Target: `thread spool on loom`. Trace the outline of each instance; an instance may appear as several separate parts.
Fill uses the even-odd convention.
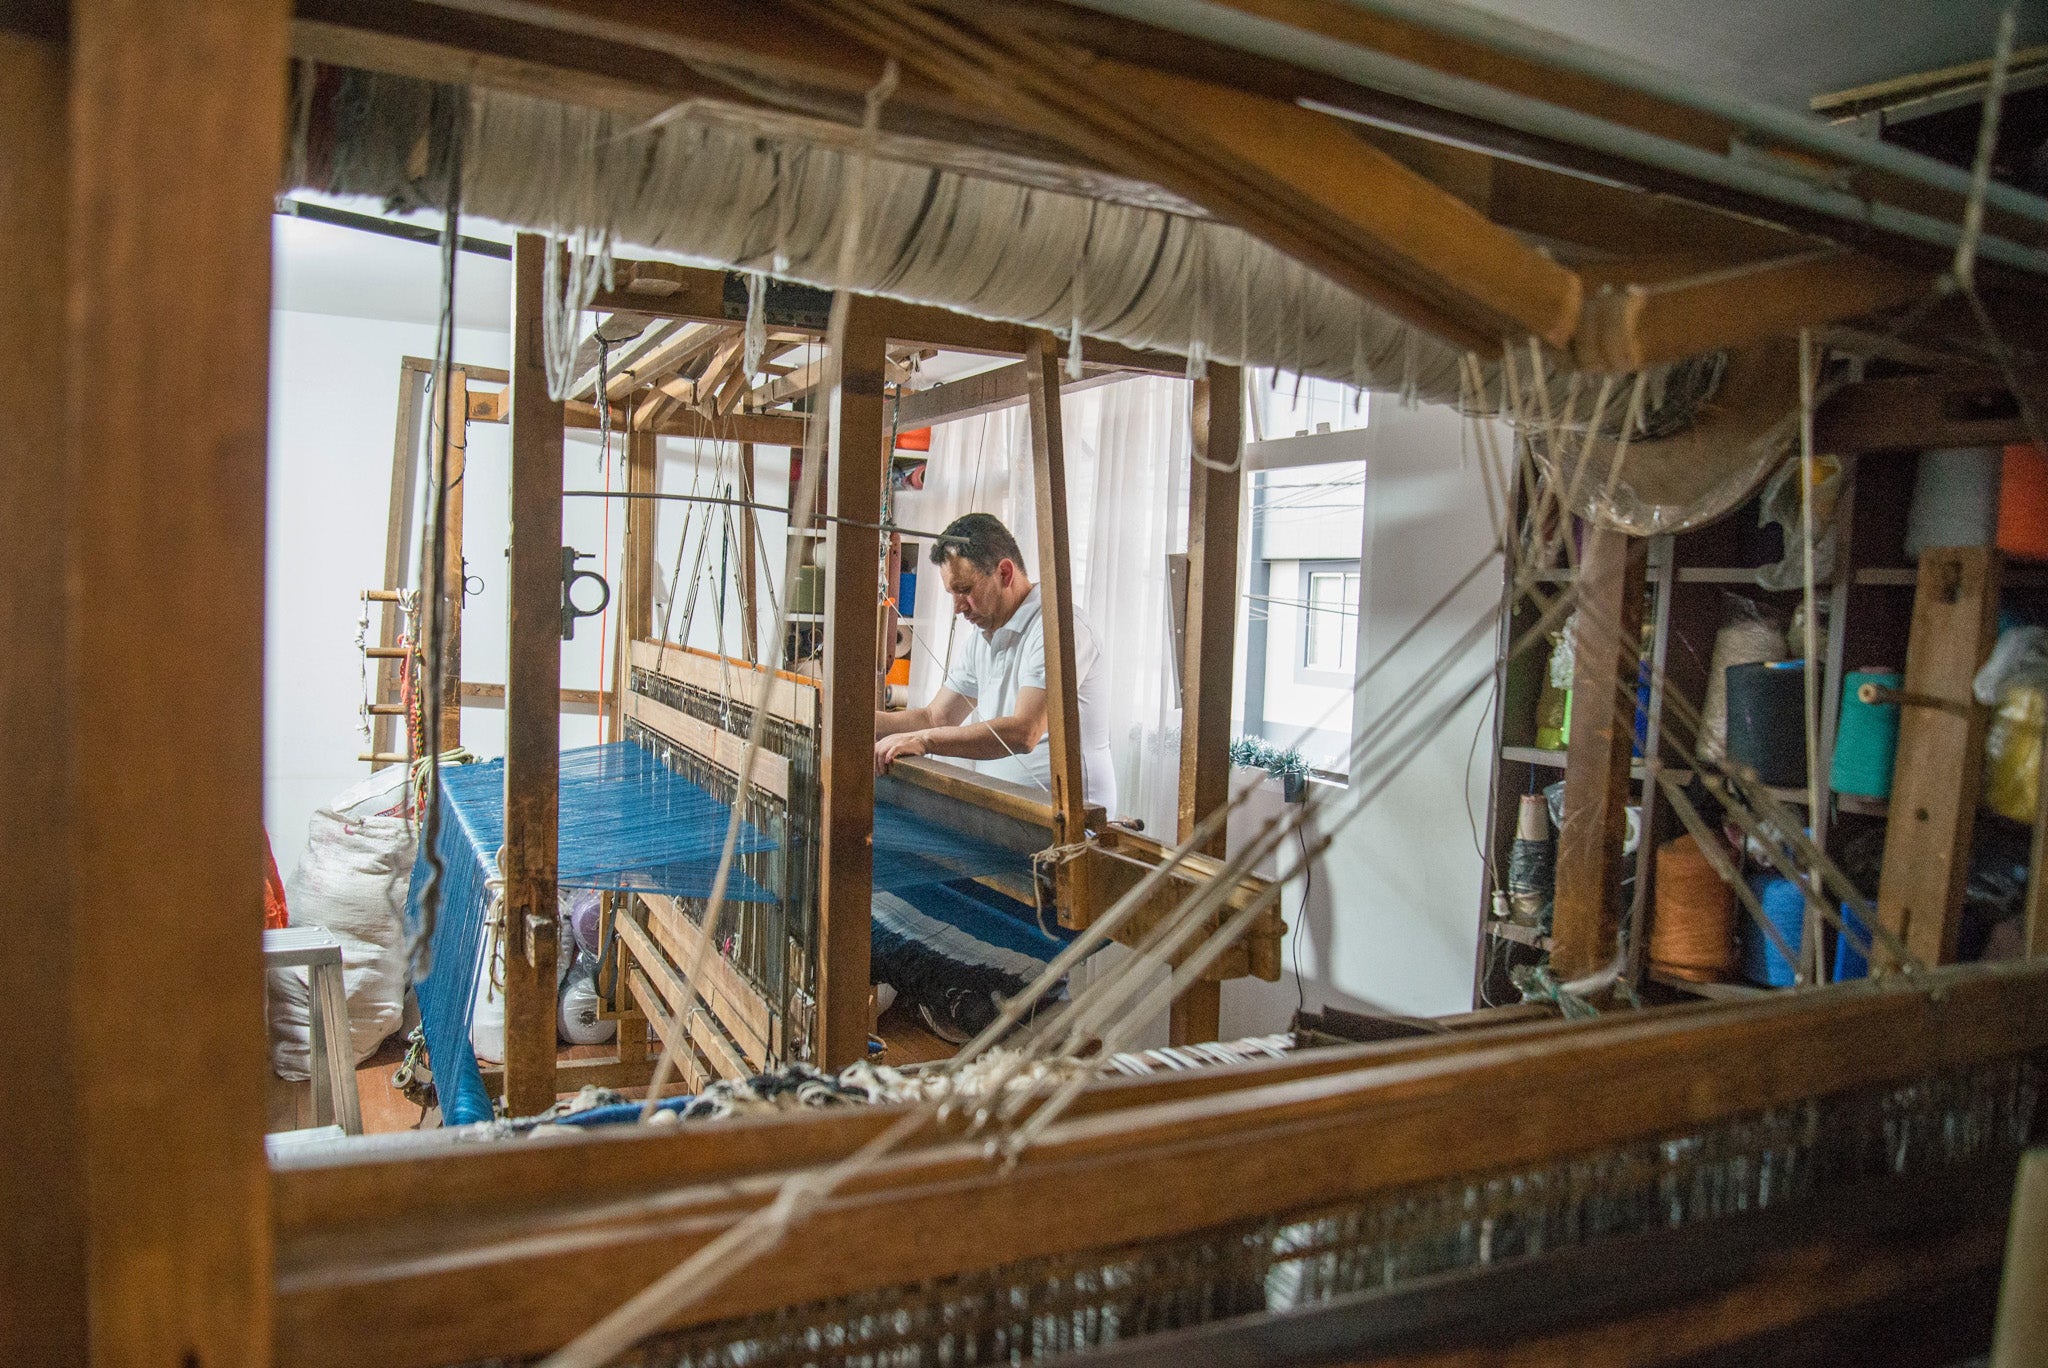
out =
[[[1797,885],[1782,876],[1760,875],[1751,878],[1751,887],[1762,908],[1765,918],[1774,926],[1796,960],[1803,952],[1805,897]],[[1784,956],[1763,929],[1750,919],[1742,928],[1742,972],[1749,981],[1765,987],[1786,987],[1798,982],[1798,965]]]
[[[1527,794],[1520,799],[1516,840],[1511,845],[1507,889],[1511,921],[1529,927],[1548,927],[1554,892],[1555,870],[1555,845],[1551,838],[1547,806],[1542,794]]]
[[[1898,671],[1866,666],[1849,672],[1844,680],[1842,704],[1830,770],[1830,787],[1836,792],[1884,800],[1890,796],[1900,723],[1900,707],[1895,697],[1904,680]]]
[[[1754,770],[1763,783],[1780,787],[1805,783],[1807,763],[1804,707],[1805,661],[1772,661],[1733,666],[1727,672],[1728,725],[1727,752],[1731,761]]]
[[[1654,913],[1647,952],[1654,968],[1673,976],[1700,983],[1722,979],[1737,963],[1735,925],[1737,908],[1734,894],[1692,835],[1684,834],[1659,846],[1656,853]]]

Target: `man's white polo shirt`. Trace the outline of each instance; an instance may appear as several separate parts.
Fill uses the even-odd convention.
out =
[[[990,632],[970,629],[945,686],[976,703],[968,723],[1013,715],[1021,688],[1046,689],[1044,631],[1039,588],[1035,585],[1007,622]],[[1074,621],[1085,802],[1104,807],[1113,818],[1118,814],[1104,675],[1098,643],[1084,617],[1076,610]],[[1048,737],[1023,756],[975,763],[979,771],[1029,786],[1050,788],[1051,763]]]

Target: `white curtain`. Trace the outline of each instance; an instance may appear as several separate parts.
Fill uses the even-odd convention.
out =
[[[1095,631],[1109,679],[1110,726],[1122,816],[1142,819],[1148,832],[1172,840],[1176,815],[1180,714],[1172,660],[1167,571],[1168,554],[1185,550],[1190,456],[1189,387],[1185,381],[1149,376],[1126,379],[1063,397],[1070,544],[1076,603]],[[897,521],[934,534],[960,514],[976,510],[996,515],[1015,533],[1037,580],[1037,536],[1027,410],[1017,405],[935,427],[925,489],[898,495]],[[910,697],[921,704],[942,684],[948,651],[969,628],[952,626],[951,603],[934,568],[920,564]]]

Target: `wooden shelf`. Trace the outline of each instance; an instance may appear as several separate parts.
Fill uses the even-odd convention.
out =
[[[1562,770],[1566,767],[1568,752],[1521,746],[1502,746],[1500,753],[1502,759],[1530,765]],[[1663,772],[1683,782],[1690,780],[1691,770],[1683,767],[1665,766]],[[1638,781],[1644,779],[1646,772],[1643,760],[1639,757],[1632,759],[1630,768],[1631,778]]]
[[[1487,933],[1495,938],[1509,941],[1548,952],[1553,947],[1553,939],[1534,928],[1507,921],[1494,920],[1487,923]]]
[[[1773,991],[1746,983],[1716,981],[1702,982],[1686,979],[1652,968],[1647,971],[1648,978],[1657,984],[1709,1000],[1721,1001],[1742,1000],[1763,996]]]
[[[1880,799],[1875,799],[1857,795],[1835,793],[1831,795],[1838,811],[1861,815],[1881,816],[1888,814],[1888,801]],[[1766,786],[1768,792],[1781,801],[1789,805],[1803,807],[1807,806],[1807,791],[1804,787]]]

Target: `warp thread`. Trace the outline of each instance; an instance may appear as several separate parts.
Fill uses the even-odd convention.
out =
[[[1738,907],[1733,892],[1691,834],[1684,834],[1659,846],[1656,851],[1654,912],[1647,951],[1654,967],[1690,981],[1713,981],[1722,978],[1737,962],[1735,930]]]

